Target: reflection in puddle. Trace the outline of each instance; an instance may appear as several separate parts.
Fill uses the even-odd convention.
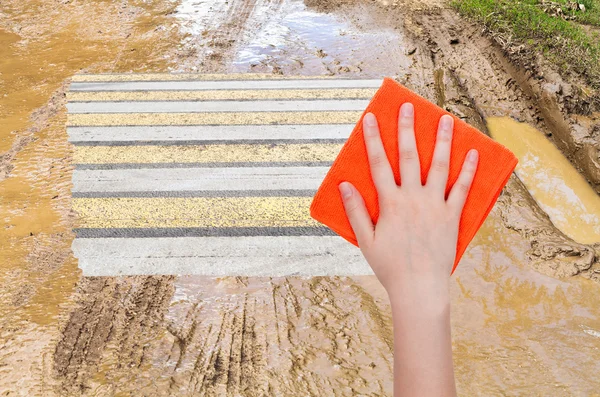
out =
[[[516,172],[541,207],[550,217],[553,223],[568,236],[581,243],[591,243],[600,242],[600,198],[585,180],[561,153],[543,134],[532,127],[515,121],[509,118],[491,118],[486,121],[492,137],[515,153],[519,160]]]
[[[453,277],[452,304],[453,344],[457,378],[464,395],[500,395],[507,391],[512,395],[591,395],[596,381],[586,373],[600,370],[600,341],[587,331],[598,329],[600,314],[600,296],[597,283],[582,279],[558,280],[533,271],[527,264],[526,253],[529,247],[519,234],[506,229],[497,213],[493,211],[471,244]]]

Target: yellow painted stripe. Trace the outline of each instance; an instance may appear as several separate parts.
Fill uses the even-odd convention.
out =
[[[205,91],[201,90],[189,91],[136,91],[118,92],[106,91],[84,92],[67,92],[67,100],[83,102],[100,101],[169,101],[201,100],[205,101],[226,100],[255,100],[278,99],[336,99],[343,98],[370,99],[375,93],[377,89],[291,89],[287,90],[211,90]]]
[[[223,162],[280,162],[333,161],[341,150],[342,144],[279,144],[275,145],[263,144],[236,144],[234,145],[220,145],[154,146],[76,146],[74,152],[74,163],[79,164],[141,163],[200,163]]]
[[[73,209],[79,213],[79,227],[88,228],[161,228],[184,227],[298,227],[319,226],[317,222],[310,217],[309,208],[312,197],[238,197],[234,198],[73,198]]]
[[[229,80],[280,80],[303,79],[325,79],[332,78],[335,76],[287,76],[271,74],[251,73],[243,73],[223,74],[175,73],[171,74],[165,73],[159,73],[137,74],[79,74],[72,77],[72,82],[115,82],[138,81],[194,81]]]
[[[133,126],[152,125],[249,125],[272,124],[341,124],[354,123],[361,117],[361,112],[355,111],[331,111],[327,112],[236,112],[176,113],[114,113],[92,114],[68,114],[68,126],[110,126],[129,125]]]

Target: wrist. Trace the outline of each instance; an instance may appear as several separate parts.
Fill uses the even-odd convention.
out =
[[[394,291],[388,291],[388,299],[389,297],[393,317],[401,316],[407,318],[420,319],[418,318],[429,319],[433,319],[445,317],[449,318],[450,310],[450,301],[449,292],[437,290],[438,291],[422,294],[413,294],[402,291],[396,290]]]

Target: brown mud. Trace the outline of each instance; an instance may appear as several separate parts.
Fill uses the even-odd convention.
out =
[[[69,77],[78,72],[149,71],[164,71],[172,63],[164,57],[177,54],[182,34],[166,22],[173,6],[167,2],[150,5],[143,1],[98,2],[44,1],[2,1],[0,20],[1,57],[0,62],[0,219],[4,220],[0,233],[0,351],[0,389],[3,394],[36,395],[52,395],[56,377],[53,362],[54,351],[63,323],[74,304],[73,295],[80,280],[80,273],[70,248],[75,217],[71,209],[72,148],[67,142],[65,96]]]
[[[456,114],[486,133],[485,119],[492,117],[510,117],[529,124],[550,135],[552,121],[547,121],[538,101],[511,75],[510,61],[506,58],[503,51],[494,42],[482,35],[480,27],[463,20],[454,11],[437,3],[430,7],[421,5],[412,7],[406,3],[396,6],[387,6],[389,13],[410,11],[403,20],[408,38],[414,40],[414,55],[417,74],[408,73],[401,82]],[[531,266],[544,273],[556,277],[579,275],[600,281],[600,259],[598,253],[598,245],[588,245],[577,243],[558,230],[531,196],[519,179],[513,175],[496,207],[502,215],[506,227],[519,232],[530,244],[528,255]]]
[[[544,121],[547,135],[589,182],[596,191],[600,192],[600,90],[590,87],[585,76],[579,75],[574,71],[569,71],[567,75],[561,76],[557,69],[542,57],[523,44],[513,42],[510,36],[485,30],[486,34],[505,57],[499,58],[505,69],[524,92],[538,103],[540,118]],[[591,30],[587,26],[581,25],[585,30]]]
[[[218,72],[271,72],[275,74],[390,75],[486,132],[485,120],[492,116],[513,117],[557,138],[555,115],[514,71],[504,49],[482,34],[480,28],[460,18],[441,1],[364,2],[357,0],[321,1],[255,0],[203,2],[183,0],[179,2],[62,2],[7,1],[0,12],[0,43],[10,43],[0,66],[4,96],[0,98],[2,151],[0,182],[1,214],[7,225],[0,231],[0,392],[4,395],[76,396],[81,395],[204,395],[209,396],[392,395],[391,317],[385,293],[373,277],[339,278],[304,278],[102,277],[81,277],[70,249],[75,218],[70,209],[71,149],[66,141],[64,100],[65,80],[76,72],[179,71]],[[471,245],[453,279],[453,341],[457,381],[461,395],[522,395],[589,396],[600,390],[596,374],[600,371],[600,270],[598,245],[577,243],[558,230],[518,178],[513,176],[490,216]],[[596,134],[593,115],[579,116],[579,105],[559,100],[560,118],[584,124],[584,135]],[[555,142],[593,185],[584,158]]]

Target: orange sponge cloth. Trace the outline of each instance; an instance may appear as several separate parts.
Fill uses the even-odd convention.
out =
[[[398,138],[398,117],[400,105],[410,101],[415,107],[415,131],[421,166],[421,180],[425,183],[432,159],[439,120],[442,115],[449,113],[392,80],[386,77],[383,83],[368,106],[343,147],[313,199],[310,210],[312,217],[327,226],[354,245],[358,245],[355,235],[345,213],[338,186],[342,181],[348,181],[356,187],[363,197],[372,220],[376,223],[379,216],[377,192],[372,180],[363,136],[362,119],[367,112],[372,112],[377,118],[383,143],[394,173],[396,181],[400,185]],[[467,153],[472,148],[479,150],[479,164],[460,222],[456,258],[452,271],[454,271],[466,248],[488,215],[515,167],[518,159],[506,148],[453,115],[455,122],[448,182],[446,195],[456,181]]]

